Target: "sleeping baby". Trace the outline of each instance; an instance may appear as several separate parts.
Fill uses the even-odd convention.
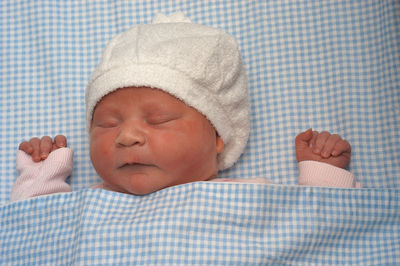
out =
[[[112,39],[105,49],[101,60],[86,89],[86,120],[90,143],[90,159],[102,182],[92,187],[136,195],[146,195],[165,188],[191,182],[202,181],[267,183],[266,179],[222,179],[217,177],[218,171],[231,167],[243,153],[249,136],[250,125],[247,81],[238,46],[233,37],[222,30],[193,23],[181,13],[176,13],[168,17],[159,14],[152,24],[136,26]],[[72,191],[65,181],[73,169],[73,154],[64,136],[60,135],[53,139],[49,137],[35,138],[20,144],[17,159],[17,168],[19,175],[12,189],[11,200],[14,201],[47,194]],[[296,155],[299,165],[299,185],[342,187],[360,187],[351,173],[345,170],[350,161],[351,149],[350,144],[338,135],[325,132],[320,133],[309,129],[295,137]]]

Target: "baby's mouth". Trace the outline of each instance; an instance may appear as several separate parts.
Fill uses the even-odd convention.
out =
[[[123,164],[117,168],[120,169],[139,169],[143,167],[147,167],[151,166],[150,164],[138,163],[125,163]]]

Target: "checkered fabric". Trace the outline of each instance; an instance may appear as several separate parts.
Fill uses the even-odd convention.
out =
[[[0,265],[316,265],[320,264],[337,265],[400,265],[400,191],[388,189],[366,189],[360,190],[274,185],[214,183],[203,182],[183,185],[160,191],[145,197],[118,194],[114,192],[87,189],[71,193],[35,198],[0,207]]]
[[[292,1],[273,0],[243,1],[172,0],[126,1],[58,1],[2,0],[0,4],[0,148],[0,257],[0,264],[47,264],[51,265],[123,262],[142,264],[250,264],[254,263],[287,264],[400,264],[399,225],[400,145],[400,3],[394,0]],[[139,23],[150,23],[157,12],[168,14],[181,10],[195,22],[221,28],[235,36],[239,43],[248,75],[252,108],[252,128],[247,150],[235,167],[220,173],[220,177],[230,178],[263,177],[279,185],[219,184],[197,183],[172,188],[144,197],[129,196],[103,191],[81,190],[97,183],[99,179],[90,164],[84,114],[84,89],[106,43],[115,35]],[[19,143],[33,136],[64,134],[75,153],[75,168],[70,180],[74,193],[48,196],[7,205],[12,185],[16,177],[15,154]],[[338,133],[352,143],[352,162],[349,168],[368,189],[352,190],[297,187],[297,170],[294,147],[294,136],[310,127]]]
[[[249,79],[252,108],[252,128],[248,148],[235,167],[221,173],[221,177],[262,177],[280,184],[297,184],[297,172],[294,148],[294,138],[300,132],[312,127],[317,130],[326,130],[340,134],[351,142],[353,151],[350,169],[366,187],[400,187],[400,158],[400,44],[400,6],[397,1],[283,1],[279,0],[259,1],[78,1],[5,1],[0,2],[1,61],[0,66],[0,146],[2,151],[0,155],[0,202],[7,202],[12,184],[16,178],[15,152],[20,142],[35,136],[65,134],[75,153],[75,169],[70,181],[74,190],[83,189],[97,182],[98,178],[89,161],[84,115],[84,89],[92,72],[99,61],[105,44],[115,35],[139,23],[150,23],[156,13],[169,14],[180,10],[195,22],[221,28],[235,36],[239,42]]]

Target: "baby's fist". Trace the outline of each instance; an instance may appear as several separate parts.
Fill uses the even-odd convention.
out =
[[[331,134],[325,131],[320,133],[311,129],[308,130],[297,135],[295,143],[296,143],[296,155],[298,162],[309,160],[317,161],[330,164],[331,165],[345,169],[348,165],[350,161],[351,155],[351,147],[348,141],[342,139],[339,135],[335,134]]]
[[[61,135],[57,135],[53,141],[51,137],[45,136],[40,139],[36,137],[29,140],[23,142],[19,145],[19,149],[32,156],[32,159],[35,163],[46,159],[51,152],[57,149],[67,146],[67,141],[65,136]]]

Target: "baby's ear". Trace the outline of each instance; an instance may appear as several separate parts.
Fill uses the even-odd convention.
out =
[[[221,153],[223,151],[224,147],[224,142],[220,136],[218,135],[217,134],[216,141],[216,150],[217,154]]]

